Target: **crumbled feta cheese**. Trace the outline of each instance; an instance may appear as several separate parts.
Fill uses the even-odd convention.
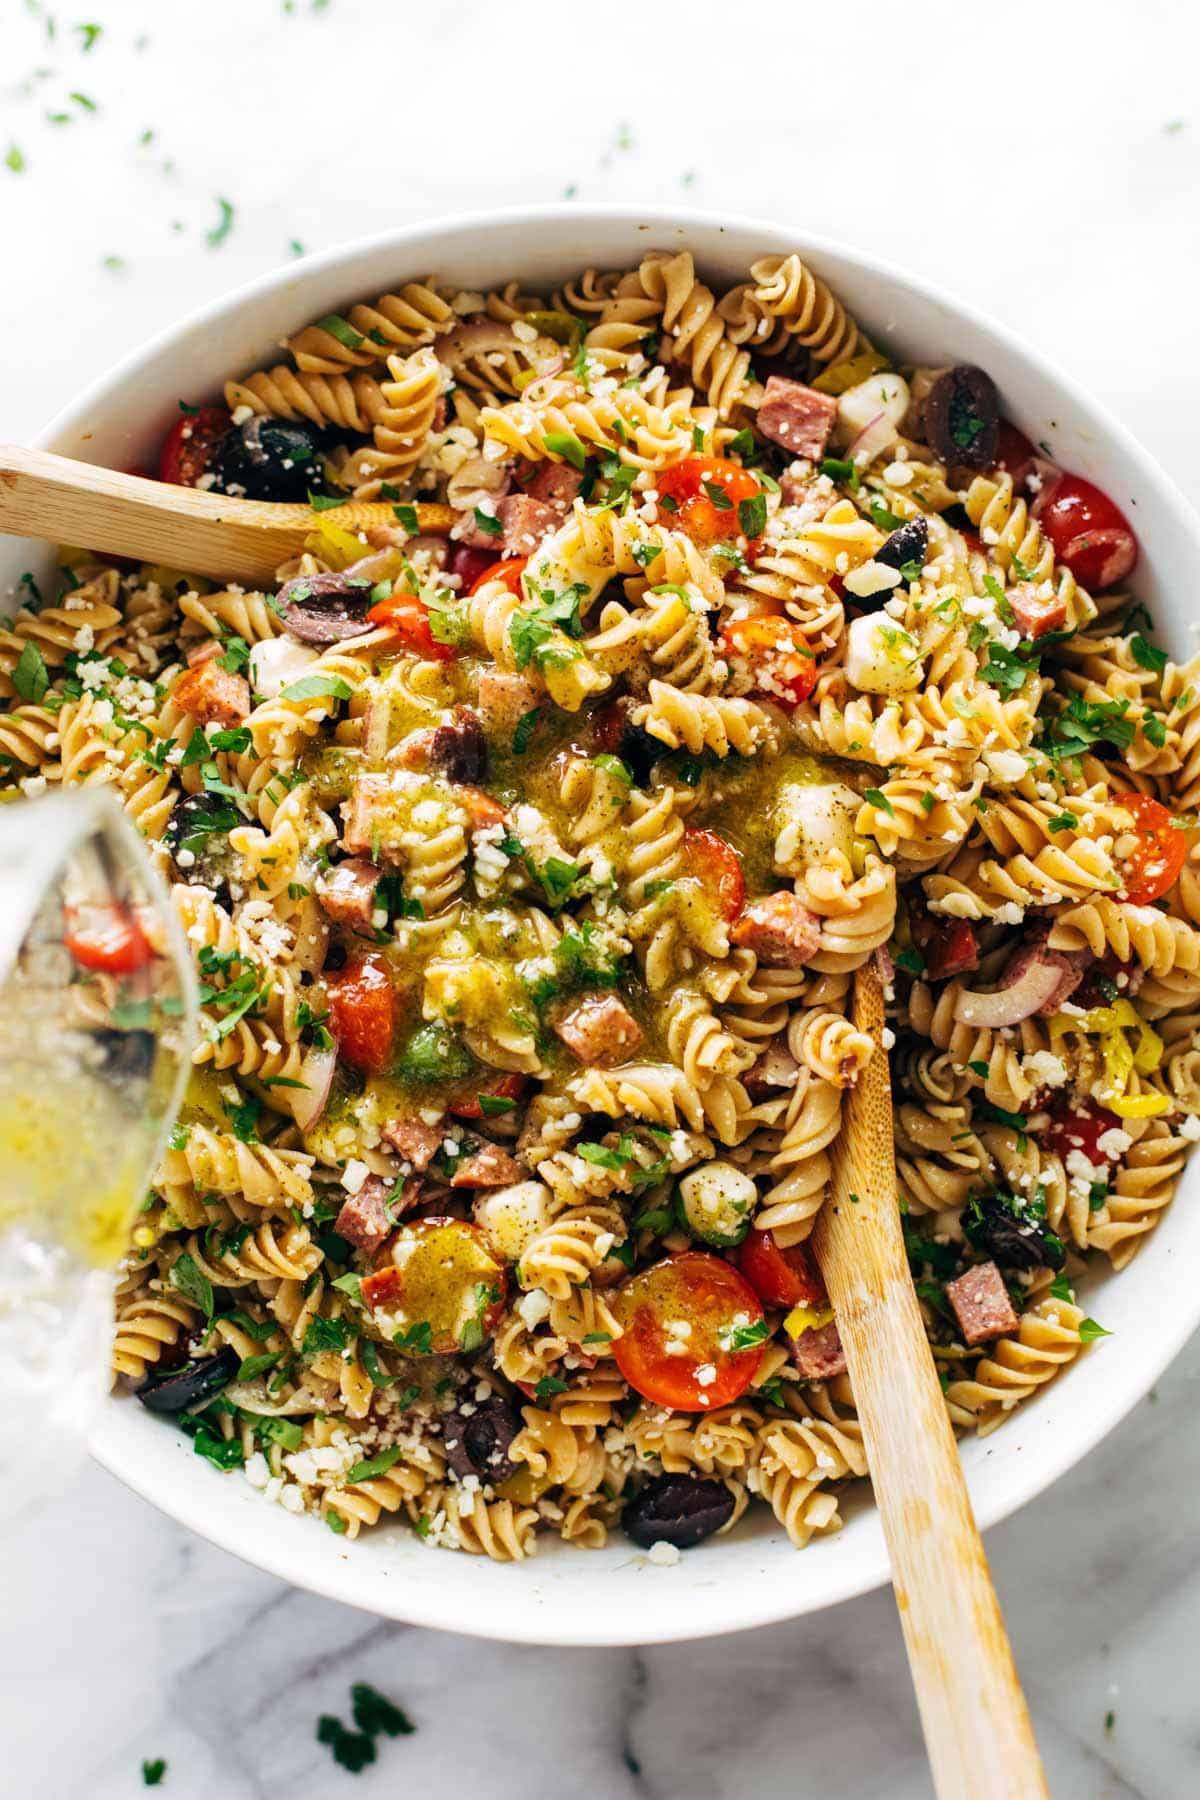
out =
[[[343,1172],[341,1184],[350,1195],[357,1195],[370,1175],[370,1171],[366,1163],[359,1160],[353,1159],[347,1163]]]
[[[656,1566],[673,1566],[679,1563],[681,1557],[681,1553],[678,1547],[665,1541],[661,1540],[651,1545],[647,1554],[647,1560]]]
[[[1097,1139],[1097,1148],[1108,1158],[1116,1162],[1132,1145],[1133,1137],[1121,1128],[1113,1127],[1101,1134]]]

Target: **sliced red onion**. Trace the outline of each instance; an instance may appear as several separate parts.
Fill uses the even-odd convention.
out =
[[[303,1060],[297,1078],[304,1084],[303,1088],[280,1090],[289,1096],[292,1114],[300,1131],[309,1131],[321,1117],[329,1098],[337,1062],[337,1047],[326,1049],[310,1049]]]
[[[897,440],[897,427],[888,413],[882,410],[853,438],[847,447],[846,458],[862,465],[867,465]]]
[[[990,993],[964,989],[955,1000],[954,1016],[957,1021],[979,1028],[991,1029],[1014,1025],[1036,1014],[1057,994],[1063,983],[1063,969],[1054,963],[1034,960],[1010,984]]]

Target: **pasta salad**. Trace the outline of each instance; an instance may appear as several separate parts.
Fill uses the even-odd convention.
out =
[[[987,1433],[1102,1335],[1075,1295],[1088,1262],[1127,1263],[1166,1207],[1200,1121],[1200,882],[1196,857],[1200,663],[1173,664],[1124,588],[1138,545],[1116,503],[1018,432],[982,368],[895,365],[797,255],[765,257],[719,298],[684,254],[649,253],[633,271],[584,274],[551,295],[412,282],[298,330],[278,365],[229,380],[221,404],[182,402],[156,471],[163,480],[315,508],[306,550],[263,593],[63,550],[56,595],[30,590],[0,638],[0,753],[12,795],[58,783],[109,783],[151,844],[196,959],[203,1026],[187,1100],[119,1277],[114,1378],[182,1428],[207,1460],[346,1537],[394,1519],[433,1544],[519,1561],[548,1533],[593,1548],[618,1529],[665,1561],[765,1503],[797,1546],[840,1526],[839,1494],[867,1468],[837,1327],[807,1241],[826,1196],[842,1098],[874,1053],[890,1055],[905,1242],[954,1426]],[[81,952],[80,1011],[111,1033],[141,926],[101,919]],[[873,956],[887,983],[890,1022],[882,1051],[847,1018],[853,972]]]

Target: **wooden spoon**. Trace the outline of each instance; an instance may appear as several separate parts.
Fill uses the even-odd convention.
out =
[[[323,519],[356,534],[398,524],[392,504],[353,502],[318,513],[307,506],[253,501],[167,484],[24,447],[0,445],[0,533],[46,539],[250,586],[272,585],[277,566],[299,554],[306,538]],[[448,505],[420,503],[414,507],[418,532],[446,536],[458,516]]]
[[[869,964],[855,974],[853,1023],[872,1036],[876,1051],[848,1098],[834,1154],[833,1194],[817,1221],[813,1243],[837,1318],[891,1564],[895,1593],[937,1793],[944,1800],[1035,1800],[1049,1793],[908,1268],[896,1196],[890,1075],[882,1041],[884,1002],[878,974]]]

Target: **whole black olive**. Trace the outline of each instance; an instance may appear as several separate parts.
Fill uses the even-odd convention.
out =
[[[226,1346],[213,1356],[190,1362],[162,1377],[151,1378],[137,1390],[137,1397],[149,1410],[161,1413],[178,1413],[199,1407],[210,1400],[236,1378],[240,1363],[238,1353],[230,1346]]]
[[[928,552],[928,520],[922,515],[904,523],[889,536],[874,556],[875,561],[900,571],[910,564],[922,567]]]
[[[321,474],[319,458],[321,435],[311,424],[255,416],[230,430],[217,446],[211,466],[219,490],[257,500],[284,502],[304,502],[309,490],[319,485]]]
[[[509,1459],[507,1452],[520,1427],[520,1422],[510,1404],[498,1395],[479,1403],[469,1414],[458,1408],[445,1418],[443,1430],[443,1440],[448,1463],[453,1473],[460,1479],[473,1474],[494,1485],[507,1479],[516,1472],[516,1464]]]
[[[662,1475],[649,1479],[622,1511],[622,1528],[633,1542],[647,1548],[658,1542],[665,1542],[681,1549],[691,1548],[716,1532],[729,1521],[734,1509],[734,1497],[720,1480],[700,1479],[684,1475]]]
[[[1065,1260],[1065,1249],[1061,1240],[1048,1226],[1043,1207],[1037,1208],[1015,1196],[997,1193],[972,1199],[963,1217],[964,1233],[975,1248],[987,1252],[1001,1268],[1016,1271],[1028,1271],[1042,1268],[1061,1269]]]
[[[242,821],[241,816],[227,799],[217,794],[203,792],[181,796],[174,804],[163,833],[163,840],[172,855],[177,857],[180,850],[188,850],[196,857],[204,850],[213,835],[226,833]]]
[[[431,768],[444,774],[450,781],[477,785],[485,778],[487,763],[487,744],[479,717],[470,707],[458,708],[452,723],[434,728],[429,750],[429,763]]]
[[[341,573],[293,577],[280,589],[276,604],[286,631],[301,642],[317,645],[326,645],[361,635],[370,628],[365,619],[371,604],[371,583],[364,578]]]
[[[943,462],[978,469],[989,468],[994,464],[998,447],[999,413],[997,392],[991,378],[984,370],[973,365],[957,365],[943,373],[933,385],[925,401],[924,412],[925,435],[930,446]]]
[[[145,1080],[149,1075],[154,1062],[156,1039],[152,1032],[138,1029],[128,1030],[102,1029],[94,1032],[91,1036],[102,1054],[98,1072],[106,1079],[116,1082]]]

